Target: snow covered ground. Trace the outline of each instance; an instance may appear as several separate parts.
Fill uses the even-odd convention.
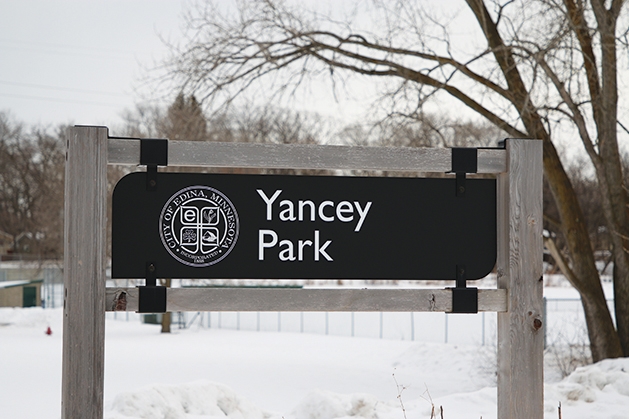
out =
[[[403,418],[430,418],[432,407],[443,407],[445,419],[496,417],[495,363],[490,346],[462,345],[291,333],[219,330],[194,327],[167,335],[160,334],[159,326],[107,320],[106,332],[105,417],[111,419],[149,418],[180,419],[220,418],[317,419],[350,418],[384,419]],[[60,418],[61,381],[62,309],[6,309],[0,309],[0,418]],[[563,419],[629,419],[629,359],[606,361],[579,369],[561,381],[556,371],[546,370],[545,401],[545,419],[558,418],[557,407],[561,402]],[[49,325],[53,333],[49,336],[44,333]]]

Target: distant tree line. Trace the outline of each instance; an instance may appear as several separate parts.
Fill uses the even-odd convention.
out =
[[[43,129],[29,128],[13,119],[6,113],[0,113],[0,233],[9,255],[56,259],[61,257],[63,251],[62,238],[63,234],[64,154],[63,126],[51,133]]]
[[[110,128],[115,135],[142,138],[167,138],[172,140],[299,144],[333,143],[337,144],[415,147],[495,146],[506,134],[490,124],[452,120],[440,115],[425,115],[418,121],[374,125],[356,123],[344,125],[316,114],[291,111],[268,106],[233,109],[207,117],[195,97],[179,94],[169,107],[163,108],[137,105],[135,109],[125,111],[122,126]],[[27,126],[5,112],[0,113],[0,238],[6,242],[9,254],[3,256],[31,259],[61,259],[63,255],[63,209],[65,146],[65,125],[49,129]],[[595,179],[582,170],[583,163],[575,161],[569,173],[582,205],[596,256],[602,267],[611,261],[609,233],[600,210],[600,192]],[[556,224],[557,210],[549,190],[545,188],[545,228],[554,238],[559,252],[565,254],[565,246]],[[128,169],[110,167],[108,173],[111,192],[119,179],[126,174]],[[168,168],[179,172],[185,168]],[[388,173],[387,175],[415,175]],[[278,173],[270,170],[265,173]]]

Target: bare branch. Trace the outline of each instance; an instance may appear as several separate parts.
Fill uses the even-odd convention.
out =
[[[593,107],[593,113],[595,121],[600,121],[601,115],[601,93],[600,78],[597,66],[597,60],[593,48],[593,40],[585,17],[583,4],[579,1],[577,5],[574,0],[562,0],[567,9],[572,28],[579,42],[581,52],[583,59],[583,63],[586,74],[589,91]]]
[[[512,97],[511,102],[517,108],[523,123],[527,128],[528,134],[537,138],[548,139],[548,134],[542,123],[540,116],[531,101],[530,93],[526,87],[511,50],[505,44],[483,1],[484,0],[465,0],[474,14],[483,31],[495,59],[508,84]]]
[[[558,265],[561,271],[566,277],[573,286],[578,289],[582,288],[580,285],[580,280],[578,277],[570,267],[567,260],[559,250],[554,240],[550,237],[543,237],[544,244],[551,254],[554,259]]]
[[[500,86],[470,69],[469,64],[477,60],[491,51],[486,51],[464,64],[451,57],[447,57],[434,54],[423,53],[421,52],[381,45],[369,42],[362,36],[353,34],[345,38],[341,38],[337,35],[329,32],[313,32],[304,36],[313,35],[321,35],[333,37],[337,39],[339,43],[339,47],[344,44],[353,44],[368,48],[376,51],[380,51],[395,55],[400,55],[406,57],[414,57],[436,62],[441,66],[449,65],[461,73],[467,76],[473,81],[477,82],[497,93],[509,101],[513,99],[512,94],[506,89]],[[360,39],[360,42],[353,40]]]
[[[602,162],[594,147],[594,145],[590,137],[584,117],[580,110],[566,89],[564,83],[560,80],[558,76],[549,66],[542,54],[536,54],[536,60],[549,78],[550,79],[563,100],[571,111],[571,118],[574,122],[578,130],[579,134],[591,160],[598,170],[601,170],[602,166]]]
[[[374,68],[365,68],[331,59],[314,52],[309,53],[323,62],[333,67],[346,69],[359,74],[374,76],[393,76],[408,80],[414,81],[420,84],[434,87],[445,91],[473,110],[480,114],[513,137],[522,138],[526,138],[527,134],[517,129],[476,101],[456,87],[437,80],[429,76],[387,60],[382,60],[369,57],[327,46],[328,49],[338,53],[338,54],[352,58],[361,63],[370,63],[380,67],[386,67],[382,70],[378,70]],[[324,45],[318,44],[319,48]]]
[[[560,221],[549,216],[548,214],[544,214],[543,217],[544,221],[548,222],[550,224],[556,228],[556,229],[561,230],[562,228],[561,223]]]

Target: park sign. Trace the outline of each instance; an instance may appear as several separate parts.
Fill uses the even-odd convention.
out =
[[[109,137],[107,127],[70,127],[66,136],[63,371],[62,416],[102,418],[105,320],[103,310],[148,313],[181,312],[429,312],[462,313],[497,312],[501,321],[497,329],[498,367],[498,418],[526,419],[543,417],[543,363],[542,238],[543,140],[508,139],[497,149],[432,149],[174,141]],[[456,276],[455,288],[437,289],[410,287],[291,288],[279,287],[194,287],[174,288],[157,286],[157,278],[317,278],[367,278],[452,279]],[[176,174],[157,171],[167,165],[174,167],[317,170],[448,173],[448,179],[334,178]],[[107,165],[148,168],[123,178],[114,191],[112,266],[114,278],[143,278],[146,285],[105,287],[108,247]],[[496,289],[467,288],[466,282],[492,270],[495,258],[499,282]],[[478,179],[474,174],[495,176],[495,180]]]
[[[428,279],[441,280],[456,279],[458,273],[468,279],[481,279],[493,269],[496,258],[496,183],[494,179],[466,179],[466,194],[457,197],[455,178],[406,178],[252,175],[182,173],[157,173],[155,188],[147,187],[147,172],[137,172],[126,176],[117,184],[113,195],[112,278],[146,278],[148,265],[152,275],[161,278],[289,279]]]

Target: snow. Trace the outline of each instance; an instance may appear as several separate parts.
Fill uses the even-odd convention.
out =
[[[0,284],[0,288],[9,288],[18,286],[27,285],[31,283],[31,281],[23,280],[19,281],[1,281]]]
[[[556,410],[556,405],[549,403],[549,399],[561,401],[562,405],[562,414],[567,418],[588,418],[600,417],[618,419],[624,419],[629,418],[629,357],[615,360],[605,360],[593,365],[579,368],[564,380],[558,383],[545,386],[545,396],[546,400],[545,407],[546,416]]]
[[[207,381],[199,381],[180,385],[168,385],[160,384],[147,387],[131,392],[119,393],[112,402],[110,418],[161,418],[184,419],[198,417],[222,418],[226,417],[239,418],[264,419],[266,414],[250,402],[237,394],[227,386]]]
[[[105,417],[111,419],[160,418],[177,419],[240,418],[265,419],[429,418],[434,407],[437,417],[442,406],[445,419],[468,418],[496,418],[495,362],[491,346],[465,345],[312,334],[222,330],[193,327],[161,335],[159,326],[116,320],[106,320]],[[62,309],[23,309],[1,308],[0,316],[0,418],[60,418],[61,381]],[[629,418],[629,358],[604,361],[578,369],[561,381],[553,371],[546,370],[544,418],[556,419],[559,402],[563,417],[569,419],[603,417],[607,419]],[[51,336],[44,334],[49,325],[53,332]]]

